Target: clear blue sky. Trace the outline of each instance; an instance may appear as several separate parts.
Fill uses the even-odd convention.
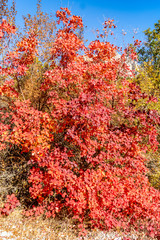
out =
[[[112,39],[112,43],[123,47],[128,43],[133,42],[132,36],[134,35],[134,31],[137,31],[136,37],[140,40],[144,41],[144,35],[142,32],[148,28],[153,28],[155,23],[160,19],[160,0],[125,0],[90,0],[42,0],[42,10],[49,13],[51,12],[55,13],[60,7],[67,7],[71,10],[73,14],[78,15],[82,17],[84,23],[87,27],[85,30],[85,38],[89,40],[89,41],[94,40],[93,30],[97,28],[101,28],[103,21],[107,18],[114,19],[117,26],[114,37]],[[20,24],[23,22],[21,16],[28,13],[33,14],[36,10],[36,0],[15,0],[18,14],[17,22]],[[122,34],[122,29],[127,33],[125,37]]]

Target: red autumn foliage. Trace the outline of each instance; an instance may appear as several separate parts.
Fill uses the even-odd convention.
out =
[[[21,147],[22,152],[32,152],[29,163],[32,167],[28,180],[31,185],[29,190],[31,198],[37,200],[38,206],[26,211],[27,216],[44,214],[48,217],[54,217],[65,208],[74,219],[78,220],[82,228],[86,226],[107,230],[113,228],[122,228],[128,232],[132,226],[136,229],[143,228],[152,236],[160,234],[160,192],[151,186],[146,175],[147,171],[145,164],[146,159],[142,156],[143,152],[156,149],[158,144],[156,139],[157,135],[155,124],[160,123],[160,117],[156,111],[146,112],[135,108],[135,103],[141,98],[145,98],[136,84],[128,80],[128,73],[129,69],[125,61],[126,53],[122,54],[120,59],[115,58],[117,48],[107,42],[93,41],[86,48],[75,31],[83,26],[81,18],[76,16],[71,16],[69,9],[62,9],[57,12],[58,24],[63,23],[56,36],[51,52],[53,61],[52,70],[45,73],[45,78],[40,90],[48,95],[48,112],[42,112],[32,108],[29,101],[20,101],[18,94],[14,88],[14,83],[7,81],[0,87],[0,95],[5,95],[11,99],[7,112],[0,111],[0,133],[1,151],[7,146],[14,144]],[[28,64],[32,63],[34,56],[36,41],[35,36],[29,36],[28,40],[24,39],[19,43],[16,51],[7,55],[6,68],[2,68],[2,73],[10,77],[14,74],[24,74]],[[11,120],[6,124],[7,116]],[[14,59],[10,65],[9,58]],[[111,22],[109,28],[115,25]]]
[[[0,39],[4,37],[6,35],[8,38],[11,34],[15,33],[15,27],[10,25],[6,20],[2,19],[2,23],[0,25]]]
[[[7,216],[12,212],[13,212],[14,209],[20,205],[20,203],[18,199],[16,198],[14,194],[10,195],[7,195],[7,198],[5,203],[3,207],[1,208],[0,209],[0,217],[1,215],[3,216]]]
[[[12,76],[13,74],[16,76],[20,76],[24,74],[27,69],[27,65],[31,64],[33,61],[36,51],[35,46],[36,48],[37,42],[37,41],[34,33],[31,33],[26,39],[26,37],[19,42],[18,41],[16,48],[10,52],[7,45],[7,42],[3,39],[7,38],[11,38],[11,34],[15,34],[15,27],[7,23],[6,20],[2,20],[2,22],[0,25],[0,38],[3,44],[2,46],[3,48],[8,50],[6,56],[3,60],[2,67],[0,64],[0,73],[3,77],[8,75]]]

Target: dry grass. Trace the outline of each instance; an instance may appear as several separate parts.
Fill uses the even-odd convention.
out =
[[[1,217],[0,220],[0,229],[4,231],[11,232],[14,234],[10,237],[20,240],[26,239],[27,240],[50,240],[55,239],[53,240],[72,239],[70,240],[75,239],[77,238],[76,233],[76,231],[72,229],[71,221],[66,218],[64,221],[57,220],[51,219],[45,219],[45,220],[41,217],[39,217],[35,219],[24,218],[22,214],[21,215],[22,210],[18,209],[6,217]]]
[[[16,240],[72,240],[76,240],[80,239],[89,240],[112,240],[116,239],[117,240],[124,239],[119,237],[122,236],[122,233],[111,232],[109,233],[105,233],[101,231],[96,230],[91,232],[87,235],[87,237],[82,238],[78,237],[78,233],[74,227],[73,222],[66,217],[64,220],[46,219],[45,220],[41,217],[35,218],[37,219],[32,219],[24,218],[22,214],[22,209],[18,208],[16,210],[7,217],[1,217],[0,219],[0,240],[1,238],[5,240],[9,239]],[[139,239],[148,240],[152,238],[149,238],[145,237],[145,234],[140,234],[138,235],[133,229],[131,239]],[[4,237],[1,236],[1,231],[5,232],[4,231],[12,233],[12,235]]]

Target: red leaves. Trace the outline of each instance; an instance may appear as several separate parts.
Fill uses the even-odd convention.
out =
[[[10,214],[14,209],[20,205],[19,199],[18,201],[14,194],[11,195],[7,195],[7,199],[4,205],[4,207],[0,208],[0,215],[4,215],[6,216]]]
[[[90,227],[97,227],[102,229],[121,228],[128,230],[133,225],[136,229],[140,226],[152,234],[153,230],[159,232],[159,208],[160,196],[159,192],[151,187],[146,176],[147,170],[144,164],[145,160],[141,155],[142,151],[156,149],[158,143],[156,139],[157,135],[155,124],[159,122],[159,115],[155,112],[146,112],[135,108],[135,102],[144,97],[137,85],[128,81],[128,68],[125,62],[126,53],[118,59],[115,58],[116,48],[107,42],[93,41],[86,49],[83,43],[78,37],[76,31],[78,27],[82,27],[81,18],[74,16],[66,9],[57,12],[58,23],[63,22],[65,26],[58,31],[51,50],[54,61],[52,70],[46,72],[41,88],[42,92],[47,95],[48,112],[41,112],[31,107],[29,101],[19,100],[14,87],[6,83],[0,88],[0,93],[12,99],[9,109],[10,123],[1,122],[0,129],[1,142],[22,146],[22,151],[32,152],[29,163],[32,167],[28,180],[31,185],[29,190],[32,199],[37,200],[38,208],[34,208],[26,212],[27,216],[44,214],[48,217],[55,217],[64,206],[73,217],[82,223],[89,221]],[[24,66],[31,63],[34,57],[36,43],[35,36],[31,35],[28,39],[24,39],[18,44],[17,55],[13,53],[9,56],[15,60],[14,64],[15,70],[19,72],[17,63]],[[114,27],[113,22],[105,23],[107,28]],[[85,49],[85,53],[82,57],[78,51]]]
[[[108,28],[112,28],[112,27],[116,28],[116,25],[114,24],[114,20],[107,19],[109,20],[105,21],[103,25],[104,25],[104,29]]]
[[[36,51],[37,42],[36,37],[34,33],[32,33],[27,37],[23,38],[22,40],[17,43],[17,48],[13,51],[7,51],[6,55],[3,60],[3,63],[0,67],[0,71],[1,75],[7,76],[9,75],[10,76],[14,75],[16,76],[20,75],[24,75],[27,69],[28,69],[28,65],[32,63],[35,57]],[[1,25],[0,27],[0,31],[2,27],[2,31],[1,35],[5,35],[2,32],[6,30],[7,33],[10,34],[15,32],[15,27],[13,27],[6,23],[6,21],[4,20]],[[7,46],[2,46],[5,48],[7,48]]]
[[[9,35],[16,33],[15,32],[15,26],[11,26],[9,23],[8,24],[6,20],[2,19],[2,23],[0,25],[0,39],[3,38],[4,34],[5,36],[5,32],[8,36],[7,37],[9,37]]]
[[[59,58],[60,58],[60,62],[59,62],[61,66],[66,67],[68,63],[73,62],[71,61],[76,60],[77,53],[78,51],[83,49],[83,46],[81,40],[73,33],[64,32],[59,30],[59,32],[51,50],[52,58],[52,59]]]
[[[66,8],[59,8],[61,9],[59,12],[59,9],[56,13],[56,17],[58,18],[57,23],[60,24],[61,20],[65,25],[68,21],[67,15],[70,16],[71,14],[71,12]]]
[[[64,22],[62,23],[66,26],[63,28],[66,28],[67,26],[68,30],[75,30],[79,28],[81,28],[79,29],[83,28],[83,25],[82,18],[74,15],[72,16],[71,17],[71,12],[66,8],[61,8],[60,7],[61,11],[57,11],[56,14],[57,19],[58,17],[57,23],[60,24],[60,22]]]
[[[58,58],[60,66],[65,67],[71,62],[76,60],[78,51],[81,50],[85,49],[83,42],[82,42],[77,34],[76,30],[83,28],[83,23],[81,17],[74,16],[71,16],[71,12],[66,8],[61,8],[61,11],[57,11],[56,15],[58,19],[57,23],[60,24],[60,22],[63,22],[63,29],[58,31],[57,34],[55,41],[51,50],[52,58],[53,59]],[[55,64],[53,61],[53,65]]]

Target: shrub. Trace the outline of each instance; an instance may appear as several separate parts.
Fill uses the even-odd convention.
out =
[[[51,50],[52,58],[52,69],[46,72],[41,88],[42,92],[47,94],[48,111],[40,111],[31,106],[30,101],[20,99],[14,87],[14,81],[6,81],[0,88],[0,94],[6,95],[10,100],[7,113],[1,112],[0,132],[1,150],[14,144],[21,149],[21,153],[30,154],[29,165],[31,167],[28,179],[30,196],[34,201],[34,207],[26,211],[27,216],[44,214],[48,217],[54,217],[65,211],[78,222],[80,228],[88,227],[108,230],[112,228],[128,230],[134,226],[137,230],[141,228],[153,236],[159,233],[160,210],[159,206],[160,200],[160,193],[150,185],[147,176],[148,169],[144,166],[146,160],[141,153],[147,151],[157,149],[157,134],[155,126],[160,120],[157,112],[153,110],[148,112],[140,110],[135,107],[138,100],[146,97],[137,85],[130,81],[131,72],[125,61],[127,55],[130,49],[126,50],[119,59],[115,58],[117,48],[106,41],[100,41],[100,37],[104,38],[110,28],[115,27],[112,20],[105,22],[104,33],[100,34],[97,39],[85,47],[81,39],[77,36],[76,30],[83,27],[82,18],[70,14],[69,9],[62,9],[56,13],[60,26]],[[20,43],[14,54],[15,62],[8,60],[8,66],[2,70],[9,78],[14,74],[25,74],[28,64],[31,64],[34,58],[34,50],[36,43],[34,34]],[[135,54],[131,48],[131,57],[135,59]],[[5,122],[6,117],[10,117],[10,123]],[[10,53],[8,59],[13,58],[13,54]]]

